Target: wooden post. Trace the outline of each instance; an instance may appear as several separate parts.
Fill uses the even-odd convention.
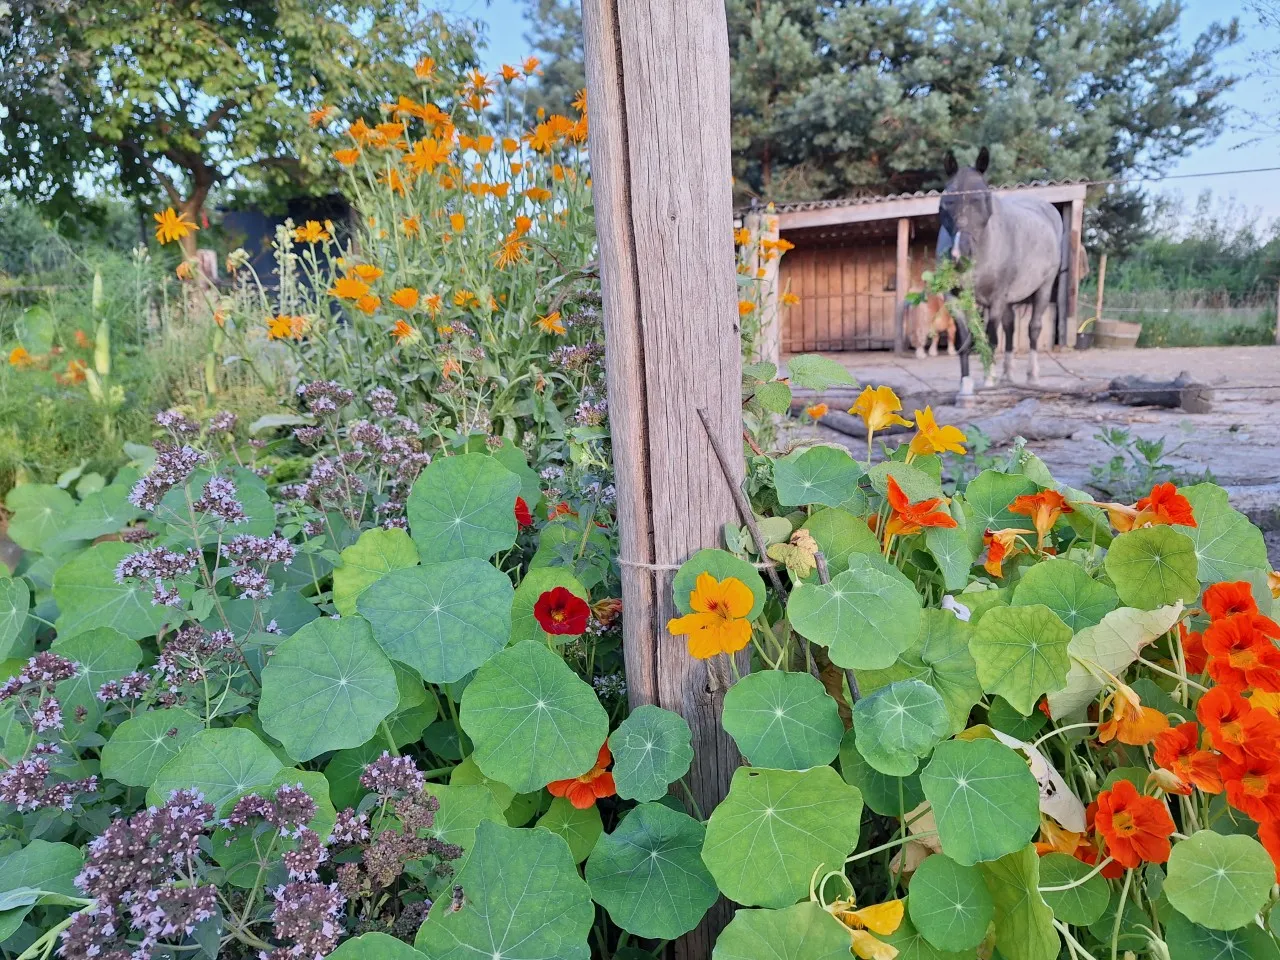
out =
[[[1068,270],[1068,285],[1066,303],[1066,317],[1058,316],[1058,342],[1063,346],[1074,346],[1078,328],[1080,273],[1080,258],[1083,227],[1084,199],[1073,199],[1070,205]]]
[[[720,545],[723,524],[736,520],[734,501],[697,410],[701,408],[726,449],[740,452],[742,442],[740,341],[732,232],[728,42],[724,0],[583,0],[593,190],[601,266],[606,336],[606,365],[621,544],[625,663],[631,704],[657,703],[682,715],[692,728],[695,760],[687,782],[705,814],[723,798],[741,756],[719,724],[728,664],[689,657],[684,639],[667,636],[666,623],[675,614],[671,588],[675,567],[701,548]],[[700,927],[676,942],[675,957],[704,960],[730,912],[723,900]],[[742,481],[743,460],[732,458],[733,484]]]
[[[1278,283],[1277,288],[1276,319],[1276,326],[1275,341],[1277,345],[1280,345],[1280,283]]]
[[[910,280],[909,254],[911,218],[901,217],[897,222],[895,295],[895,311],[894,352],[899,354],[904,351],[906,340],[905,326],[906,314],[906,297]]]
[[[1108,254],[1104,252],[1100,255],[1098,282],[1094,317],[1095,327],[1098,322],[1102,320],[1103,316],[1104,295],[1108,260]]]

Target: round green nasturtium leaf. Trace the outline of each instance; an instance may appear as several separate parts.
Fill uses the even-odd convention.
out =
[[[245,520],[229,525],[208,513],[194,513],[194,532],[192,504],[202,497],[204,486],[216,473],[206,468],[197,469],[183,485],[171,490],[162,498],[151,519],[152,529],[160,524],[166,537],[176,544],[185,547],[194,544],[193,532],[203,544],[216,543],[221,535],[224,542],[237,535],[270,536],[277,526],[274,506],[262,479],[246,468],[236,467],[222,474],[231,480],[236,488],[236,497],[243,509]]]
[[[1195,545],[1189,537],[1170,526],[1154,526],[1125,533],[1116,537],[1109,548],[1104,561],[1105,570],[1114,584],[1122,602],[1127,606],[1148,610],[1164,605],[1195,601],[1200,593]]]
[[[977,625],[970,648],[977,670],[977,677],[987,692],[999,694],[1024,715],[1030,715],[1041,695],[1064,688],[1071,661],[1067,650],[1073,633],[1047,606],[1038,605],[999,607],[988,612]]]
[[[1174,528],[1193,541],[1197,560],[1197,578],[1204,584],[1250,579],[1251,572],[1271,569],[1262,532],[1243,514],[1230,506],[1226,491],[1216,484],[1202,483],[1178,490],[1191,504],[1197,524],[1194,528],[1181,526]]]
[[[748,675],[737,682],[725,693],[722,722],[724,729],[732,736],[741,752],[753,766],[796,770],[828,764],[837,756],[844,731],[836,703],[817,679],[806,673],[768,670]]]
[[[535,640],[545,644],[549,640],[563,642],[570,637],[552,637],[541,628],[534,615],[534,607],[542,594],[558,587],[563,587],[584,601],[590,601],[589,593],[568,568],[550,566],[532,569],[528,571],[515,591],[511,606],[511,626],[510,641]]]
[[[870,765],[857,749],[855,732],[851,729],[844,734],[839,755],[841,773],[846,782],[859,789],[868,808],[882,816],[899,817],[917,807],[925,798],[916,773],[903,777],[897,777],[885,775]]]
[[[790,357],[787,363],[787,373],[790,380],[800,386],[821,393],[836,385],[857,386],[856,381],[846,368],[836,360],[816,354],[803,354]]]
[[[101,768],[103,776],[131,786],[149,787],[165,764],[176,755],[195,733],[204,729],[203,722],[184,709],[163,709],[141,712],[119,725],[101,751]]]
[[[1043,899],[1061,921],[1078,926],[1087,927],[1102,917],[1110,904],[1111,890],[1106,880],[1099,874],[1082,883],[1079,882],[1095,869],[1070,855],[1054,852],[1041,857],[1039,883]],[[1042,888],[1066,885],[1081,883],[1068,890],[1051,891]]]
[[[542,806],[544,799],[550,799],[548,795],[540,790],[516,795],[504,812],[504,818],[508,825],[515,827],[525,827],[537,815]]]
[[[1280,960],[1280,949],[1275,938],[1266,930],[1252,923],[1233,930],[1216,930],[1193,923],[1176,911],[1170,911],[1165,919],[1163,935],[1169,951],[1170,960]]]
[[[439,800],[440,808],[436,813],[433,826],[426,832],[437,839],[460,846],[465,851],[470,851],[475,841],[475,832],[481,822],[489,820],[500,824],[504,819],[503,806],[490,788],[478,784],[472,785],[426,783],[424,790]]]
[[[66,902],[66,898],[80,898],[84,895],[74,883],[74,878],[83,870],[84,858],[81,850],[72,844],[35,839],[28,844],[0,858],[0,943],[12,936],[32,908],[41,903],[57,904]]]
[[[555,797],[545,812],[538,820],[536,826],[556,834],[566,841],[576,863],[581,863],[589,856],[603,832],[602,819],[597,807],[593,805],[585,809],[577,809],[566,797]]]
[[[766,596],[765,585],[759,573],[753,565],[726,551],[717,549],[703,549],[696,553],[682,564],[673,579],[673,600],[678,612],[683,615],[692,613],[693,609],[690,603],[690,595],[695,588],[698,576],[704,572],[721,581],[729,577],[737,578],[750,589],[754,598],[754,604],[746,619],[754,620],[763,609]]]
[[[1008,509],[1018,496],[1032,494],[1038,489],[1036,483],[1024,475],[985,470],[967,484],[964,493],[970,543],[976,555],[980,549],[984,530],[1021,529],[1031,529],[1030,517],[1011,513]]]
[[[7,658],[15,642],[22,633],[25,625],[30,604],[30,591],[25,580],[0,577],[0,659]]]
[[[397,704],[394,710],[386,719],[387,728],[397,747],[420,741],[424,736],[424,732],[438,716],[439,704],[434,694],[426,688],[417,673],[400,664],[392,662],[396,680]],[[460,759],[461,754],[451,759]]]
[[[232,728],[211,728],[196,732],[172,759],[162,767],[147,794],[147,804],[162,805],[173,791],[189,789],[202,793],[206,801],[213,805],[219,815],[224,815],[232,800],[253,788],[267,785],[284,766],[268,746],[248,729]]]
[[[719,897],[718,887],[700,858],[705,829],[701,822],[658,803],[644,803],[629,812],[612,833],[600,836],[586,863],[585,876],[594,900],[606,909],[614,923],[635,936],[652,939],[674,939],[693,929]]]
[[[1027,570],[1015,588],[1013,603],[1015,607],[1039,604],[1047,607],[1075,633],[1099,623],[1105,615],[1117,607],[1120,599],[1112,588],[1090,577],[1080,565],[1066,559],[1050,559],[1037,563]]]
[[[323,773],[329,784],[329,791],[333,804],[340,809],[357,806],[359,799],[369,791],[358,782],[367,765],[377,760],[388,748],[383,737],[377,737],[358,747],[339,751],[326,763]]]
[[[935,561],[942,576],[944,588],[948,590],[962,590],[969,582],[971,568],[976,560],[976,553],[972,547],[968,531],[968,522],[961,497],[957,496],[939,509],[950,514],[957,522],[957,526],[952,528],[938,527],[925,528],[924,535],[926,548]]]
[[[1038,784],[1022,756],[995,740],[978,739],[973,741],[953,740],[939,744],[920,777],[923,791],[933,810],[943,851],[962,866],[992,860],[1021,849],[1038,831],[1040,823]]]
[[[7,526],[7,534],[12,541],[26,550],[41,551],[47,542],[53,541],[69,523],[75,502],[71,495],[64,490],[52,484],[21,484],[10,491],[5,504],[12,513]]]
[[[881,570],[865,555],[854,554],[849,557],[849,568],[826,584],[799,584],[788,598],[787,615],[793,626],[808,639],[827,648],[832,661],[840,667],[858,669],[882,669],[888,667],[917,640],[920,628],[921,602],[918,593],[908,583]]]
[[[96,695],[103,683],[120,679],[134,671],[142,660],[142,652],[137,643],[112,628],[102,627],[65,637],[59,636],[52,645],[53,652],[77,663],[79,667],[76,676],[58,683],[55,692],[61,706],[64,718],[64,736],[74,743],[82,733],[94,731],[102,717],[103,705]],[[83,708],[83,719],[76,719],[79,708]]]
[[[717,939],[711,960],[847,960],[851,955],[849,930],[838,920],[816,903],[808,900],[782,909],[739,909]]]
[[[389,657],[416,670],[425,682],[448,683],[461,679],[506,646],[511,633],[513,587],[506,575],[485,561],[471,558],[450,562],[411,567],[386,574],[362,593],[357,603],[359,614],[369,621],[375,639]]]
[[[827,562],[829,575],[833,577],[848,569],[849,555],[856,554],[879,555],[880,543],[863,518],[858,517],[843,509],[830,508],[817,511],[801,526],[815,539]]]
[[[374,528],[363,532],[356,542],[341,552],[342,564],[333,570],[333,604],[342,616],[352,616],[356,611],[358,598],[366,588],[391,571],[415,566],[418,562],[418,550],[405,530]]]
[[[565,841],[547,831],[519,829],[484,821],[478,826],[474,845],[454,880],[466,892],[465,908],[452,912],[449,897],[439,897],[417,934],[414,946],[433,960],[474,960],[478,957],[527,958],[531,960],[589,960],[588,936],[596,915],[587,884],[581,878]]]
[[[774,461],[773,476],[779,503],[784,506],[820,504],[831,507],[837,507],[853,496],[864,471],[846,450],[822,445],[800,450]]]
[[[887,496],[888,480],[891,476],[912,503],[942,497],[939,463],[936,458],[932,458],[933,470],[925,467],[931,458],[921,457],[911,464],[900,461],[883,460],[872,467],[868,474],[872,488],[883,497]]]
[[[515,501],[520,491],[520,479],[491,457],[480,453],[438,458],[425,468],[413,485],[406,506],[410,532],[424,564],[473,558],[484,560],[513,545],[518,531],[514,511]]]
[[[154,635],[164,623],[180,621],[181,613],[173,608],[151,604],[151,589],[147,586],[129,582],[117,584],[114,571],[123,558],[140,550],[137,546],[118,541],[109,541],[94,545],[69,560],[54,572],[52,591],[58,607],[57,630],[60,639],[68,639],[76,634],[102,627],[110,627],[134,640]]]
[[[374,640],[368,623],[358,616],[335,619],[324,618],[313,621],[275,647],[274,654],[263,669],[259,716],[265,732],[280,742],[291,758],[301,763],[326,752],[359,746],[372,738],[380,723],[396,709],[399,699],[394,667]]]
[[[920,759],[925,757],[949,733],[950,721],[943,699],[937,691],[922,681],[912,679],[894,682],[857,701],[853,709],[853,729],[858,751],[868,764],[884,775],[896,777],[908,776],[916,771]]]
[[[473,755],[469,755],[450,772],[449,785],[476,785],[485,787],[493,794],[501,810],[505,811],[513,802],[517,795],[515,790],[507,784],[485,775],[477,765]]]
[[[1033,709],[1029,715],[1022,714],[1001,697],[993,696],[987,711],[986,723],[992,728],[1017,739],[1030,742],[1049,720],[1039,709]]]
[[[632,711],[608,739],[613,759],[612,771],[618,795],[622,799],[644,801],[658,800],[666,794],[669,786],[687,773],[693,758],[689,724],[678,714],[653,705],[643,705]]]
[[[1033,845],[1029,843],[1020,849],[989,862],[982,863],[980,868],[994,904],[995,946],[1007,960],[1053,960],[1059,956],[1060,944],[1058,935],[1053,925],[1053,914],[1039,894],[1039,858]]]
[[[931,945],[940,950],[961,951],[976,947],[985,937],[994,913],[992,899],[986,888],[981,871],[972,865],[962,865],[943,854],[935,854],[925,858],[912,877],[908,909],[912,924]]]
[[[1216,930],[1230,930],[1249,924],[1267,902],[1275,879],[1275,867],[1265,849],[1255,838],[1242,835],[1224,835],[1203,829],[1184,841],[1174,842],[1163,892],[1173,907],[1194,923]]]
[[[784,907],[807,895],[814,870],[825,863],[827,869],[838,869],[857,843],[862,802],[859,790],[846,784],[831,767],[817,767],[801,772],[740,767],[733,776],[729,793],[710,815],[702,857],[724,895],[741,904]]]
[[[898,950],[896,960],[977,960],[977,953],[974,948],[954,951],[939,949],[932,945],[912,923],[910,912],[911,897],[907,898],[907,909],[898,928],[891,935],[876,935],[878,940]]]
[[[538,790],[550,782],[582,775],[592,768],[608,735],[608,718],[590,686],[581,680],[556,654],[536,642],[524,641],[497,654],[480,668],[463,695],[460,721],[475,747],[473,758],[481,771],[523,793]]]
[[[344,942],[328,956],[331,960],[423,960],[423,954],[412,946],[394,937],[384,933],[374,931],[365,933]]]

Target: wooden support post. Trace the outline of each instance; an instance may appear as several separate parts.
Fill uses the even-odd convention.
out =
[[[910,281],[910,265],[909,260],[911,219],[906,217],[902,217],[897,220],[895,302],[894,353],[903,353],[906,343],[906,297]]]
[[[1104,251],[1100,257],[1098,272],[1098,276],[1094,320],[1095,325],[1103,319],[1103,315],[1106,275],[1108,263],[1108,254]]]
[[[1280,283],[1278,283],[1277,288],[1276,319],[1275,343],[1280,346]]]
[[[1083,227],[1084,199],[1073,199],[1070,205],[1068,266],[1068,283],[1066,303],[1066,316],[1058,316],[1058,341],[1061,346],[1068,347],[1075,345],[1078,327],[1079,299],[1079,290],[1081,278],[1080,260]]]
[[[709,426],[728,450],[740,451],[742,443],[740,338],[732,237],[729,74],[726,14],[723,0],[583,0],[592,175],[605,313],[607,378],[621,545],[625,661],[631,704],[657,703],[682,715],[692,728],[695,760],[687,782],[697,803],[706,814],[723,798],[741,756],[719,722],[728,673],[723,657],[707,663],[689,657],[684,639],[668,637],[674,568],[700,548],[719,545],[724,523],[737,520],[734,501],[697,410],[705,410]],[[701,926],[675,943],[677,960],[710,957],[715,937],[730,915],[724,900]],[[733,483],[742,482],[743,461],[733,457]]]

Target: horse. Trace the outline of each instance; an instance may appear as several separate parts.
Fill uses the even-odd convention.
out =
[[[973,167],[960,167],[952,151],[947,153],[943,166],[948,179],[940,201],[939,258],[949,255],[957,262],[969,262],[975,301],[985,315],[988,340],[994,346],[998,338],[997,324],[1003,325],[1005,344],[1002,378],[1007,382],[1013,379],[1013,352],[1016,317],[1013,306],[1030,302],[1028,383],[1039,383],[1037,346],[1044,312],[1053,298],[1056,284],[1066,280],[1070,241],[1058,211],[1048,202],[1030,196],[996,196],[985,180],[990,158],[987,146],[982,148]],[[960,398],[973,396],[973,385],[968,366],[973,343],[967,324],[957,317],[961,377]],[[994,386],[994,376],[988,375],[986,386]]]

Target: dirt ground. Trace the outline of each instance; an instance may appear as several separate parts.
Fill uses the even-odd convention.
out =
[[[885,352],[827,354],[848,368],[859,384],[890,384],[903,398],[907,411],[931,402],[939,422],[962,424],[998,413],[1031,396],[1040,402],[1035,414],[1067,425],[1071,437],[1030,442],[1029,447],[1045,461],[1056,477],[1075,487],[1087,487],[1091,465],[1105,463],[1113,453],[1094,435],[1106,427],[1126,427],[1134,435],[1153,440],[1164,436],[1167,447],[1179,449],[1165,460],[1183,471],[1199,474],[1208,469],[1229,494],[1232,503],[1265,529],[1273,563],[1280,565],[1280,346],[1065,351],[1041,354],[1039,388],[1026,387],[1026,355],[1015,358],[1013,383],[978,390],[976,406],[966,410],[953,406],[959,379],[958,358],[945,356],[918,359],[911,353],[898,356]],[[1109,400],[1095,401],[1090,394],[1105,391],[1111,378],[1136,374],[1157,380],[1171,380],[1184,370],[1214,388],[1213,410],[1195,415],[1182,410],[1124,406]],[[862,450],[862,441],[819,427],[824,437],[845,442],[856,451]],[[848,408],[844,393],[830,397],[832,409]],[[975,381],[981,383],[981,363],[974,358]]]

